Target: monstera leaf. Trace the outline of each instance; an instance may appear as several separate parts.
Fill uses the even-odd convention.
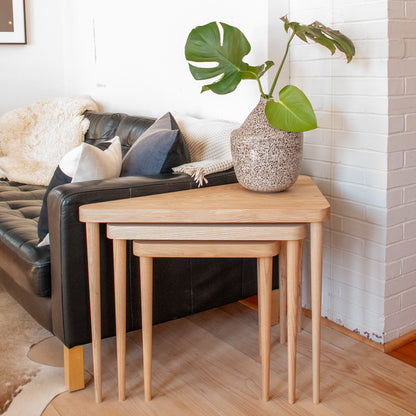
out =
[[[223,30],[223,35],[222,40],[219,28],[216,22],[212,22],[203,26],[199,26],[192,30],[189,35],[185,47],[185,55],[187,60],[191,62],[210,63],[218,63],[213,67],[202,67],[189,64],[190,71],[196,80],[205,80],[218,77],[213,83],[202,86],[202,92],[210,90],[218,94],[226,94],[234,91],[242,79],[253,79],[257,80],[275,63],[268,61],[262,65],[253,67],[244,62],[243,59],[250,51],[251,47],[248,41],[242,32],[237,28],[224,23],[220,23]]]
[[[282,19],[286,32],[291,33],[283,56],[268,93],[264,92],[259,78],[275,64],[270,60],[259,66],[251,66],[244,62],[243,58],[250,52],[251,47],[245,36],[238,28],[222,23],[211,22],[203,26],[198,26],[190,32],[185,47],[185,55],[189,63],[190,70],[195,80],[212,80],[212,83],[202,86],[202,92],[210,90],[218,94],[227,94],[235,90],[242,79],[252,79],[257,81],[261,97],[268,100],[265,110],[266,115],[271,125],[278,129],[293,132],[301,132],[311,130],[317,127],[316,117],[310,102],[302,91],[291,85],[284,87],[279,94],[279,99],[274,99],[273,94],[283,66],[287,58],[291,41],[296,37],[307,43],[310,40],[327,48],[333,55],[337,49],[344,54],[349,63],[355,54],[355,48],[353,42],[339,31],[330,28],[317,21],[309,25],[305,25],[295,22],[290,22],[285,15]],[[207,65],[195,65],[195,63],[210,63]]]
[[[279,93],[279,101],[269,100],[266,105],[265,112],[267,119],[272,126],[278,129],[293,132],[302,132],[314,129],[317,127],[317,122],[316,117],[310,102],[303,92],[298,88],[292,85],[286,85]]]
[[[285,29],[287,33],[290,28],[297,37],[307,43],[309,39],[327,48],[331,51],[331,55],[335,53],[336,49],[345,54],[348,63],[350,62],[355,54],[355,48],[353,42],[346,36],[341,33],[341,32],[328,27],[317,21],[309,25],[305,25],[295,22],[289,22],[286,16],[285,16],[280,19],[284,22]]]

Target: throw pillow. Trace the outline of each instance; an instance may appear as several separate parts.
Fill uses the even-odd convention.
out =
[[[51,190],[57,186],[68,183],[92,180],[100,180],[118,177],[120,173],[122,160],[121,155],[121,146],[119,138],[116,137],[110,141],[105,142],[95,146],[83,143],[70,151],[63,157],[55,171],[53,176],[45,193],[38,223],[38,232],[39,242],[38,246],[49,245],[48,222],[47,198]]]
[[[124,157],[122,163],[121,176],[155,175],[161,173],[170,173],[172,168],[190,161],[189,152],[183,136],[174,118],[171,113],[167,113],[160,118],[139,137]]]
[[[241,124],[229,121],[213,119],[201,119],[185,115],[176,114],[175,117],[180,128],[183,134],[189,150],[191,158],[190,162],[198,162],[204,160],[231,159],[230,135],[233,130],[238,128]]]
[[[177,114],[175,117],[184,136],[191,156],[191,163],[182,164],[173,168],[173,173],[185,173],[193,177],[199,187],[208,182],[206,176],[212,173],[224,171],[230,169],[233,165],[231,154],[230,139],[231,132],[241,126],[237,123],[228,121],[212,119],[200,119],[190,116]]]

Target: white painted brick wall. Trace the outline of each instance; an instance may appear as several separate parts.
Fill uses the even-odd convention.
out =
[[[307,94],[316,110],[319,129],[305,134],[303,173],[312,176],[331,203],[331,219],[325,227],[322,315],[377,342],[384,343],[416,328],[416,79],[416,0],[339,0],[325,1],[291,0],[289,18],[306,24],[318,20],[347,34],[356,44],[356,56],[349,65],[339,53],[332,57],[325,49],[298,41],[293,43],[290,58],[290,82],[299,87]],[[303,305],[310,308],[310,284],[304,279]],[[308,272],[309,253],[305,252],[305,277]]]
[[[388,173],[388,201],[396,193],[395,206],[388,210],[388,225],[402,226],[402,236],[400,240],[392,242],[386,246],[387,262],[396,262],[399,267],[399,272],[392,270],[386,274],[386,302],[394,300],[397,307],[393,310],[385,309],[385,341],[387,342],[412,330],[416,329],[416,172],[416,70],[416,1],[389,1],[389,85],[396,81],[399,77],[404,86],[403,91],[397,90],[397,94],[389,97],[389,117],[399,116],[403,118],[405,124],[401,130],[390,131],[388,153],[389,161],[399,157],[403,158],[403,165],[391,163]],[[388,227],[388,235],[393,232],[395,227]],[[399,194],[403,195],[400,202],[399,198]]]

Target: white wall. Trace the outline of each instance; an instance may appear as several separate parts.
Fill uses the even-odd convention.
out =
[[[330,52],[319,46],[296,42],[291,54],[291,82],[304,90],[316,110],[319,129],[305,134],[303,172],[312,176],[331,203],[331,218],[326,227],[325,237],[322,315],[337,323],[378,342],[384,342],[384,321],[386,221],[387,147],[388,136],[387,19],[386,1],[345,0],[319,1],[298,0],[291,1],[290,18],[307,24],[317,20],[341,31],[352,39],[356,47],[356,56],[348,65],[341,53],[331,57]],[[310,308],[308,280],[305,279],[303,305]]]
[[[389,82],[389,131],[388,152],[387,205],[389,209],[387,219],[387,233],[386,264],[387,268],[385,302],[385,331],[387,340],[394,339],[416,329],[416,3],[412,1],[397,1],[389,0],[389,64],[388,68]]]
[[[64,79],[63,72],[61,0],[44,0],[40,1],[26,0],[26,25],[28,45],[0,45],[0,89],[1,93],[0,108],[0,115],[9,110],[42,99],[63,94]]]
[[[201,85],[192,78],[183,53],[187,36],[193,27],[217,20],[239,27],[246,35],[252,46],[252,51],[247,59],[248,63],[259,64],[267,60],[268,44],[268,0],[257,1],[254,8],[249,1],[233,0],[213,0],[201,7],[201,3],[193,0],[178,0],[174,2],[138,2],[134,0],[124,0],[117,3],[99,0],[65,2],[65,69],[66,89],[68,93],[91,94],[107,111],[123,111],[133,114],[159,116],[167,111],[192,114],[197,116],[214,117],[241,121],[257,103],[259,94],[256,83],[252,81],[242,83],[234,93],[226,96],[219,96],[209,92],[200,95]]]

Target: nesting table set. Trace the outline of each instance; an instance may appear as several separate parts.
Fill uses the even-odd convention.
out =
[[[144,380],[145,400],[151,400],[152,295],[152,258],[157,257],[253,257],[258,259],[259,317],[259,338],[262,367],[262,399],[268,401],[270,370],[271,293],[272,257],[280,251],[279,263],[285,264],[287,291],[288,392],[289,403],[295,403],[296,377],[296,355],[299,266],[302,240],[306,237],[308,223],[310,229],[311,267],[313,388],[313,403],[320,403],[320,330],[323,238],[323,223],[329,219],[330,205],[313,181],[308,176],[300,176],[295,184],[283,193],[257,193],[246,190],[237,183],[85,205],[80,208],[80,220],[86,224],[89,277],[95,398],[98,403],[102,400],[101,371],[101,332],[99,226],[101,222],[107,224],[107,237],[113,240],[118,380],[119,400],[125,399],[126,285],[126,240],[133,240],[133,253],[140,257],[140,273],[141,291]],[[286,293],[280,303],[286,306]],[[281,339],[285,330],[281,324]]]

